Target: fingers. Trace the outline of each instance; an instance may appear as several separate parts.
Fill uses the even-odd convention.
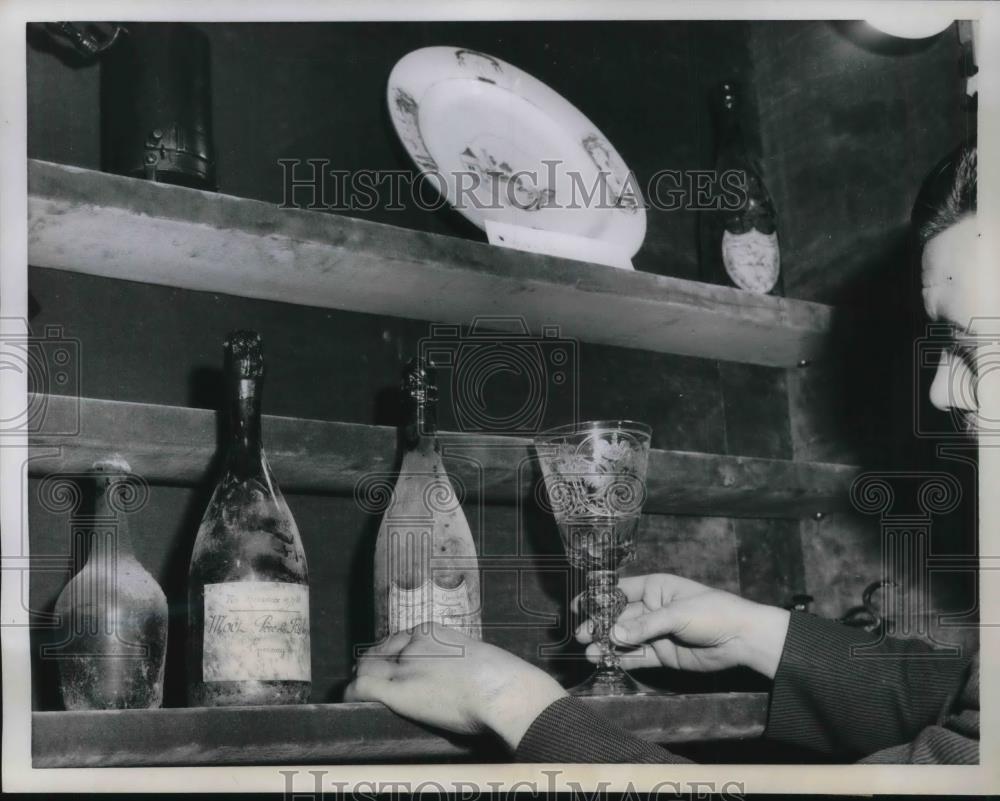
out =
[[[649,609],[654,609],[666,605],[695,593],[702,592],[709,588],[694,581],[669,573],[659,573],[642,576],[628,577],[621,580],[619,586],[630,602],[644,602]]]
[[[411,640],[413,635],[411,631],[404,630],[391,635],[365,651],[363,656],[382,657],[391,657],[398,656],[401,652]]]
[[[580,624],[575,631],[575,636],[578,642],[585,644],[593,641],[593,623],[592,619],[587,619]],[[647,609],[642,603],[630,603],[616,620],[627,620],[646,613]]]
[[[651,576],[640,576],[620,579],[617,586],[624,591],[629,602],[641,602],[643,598],[643,590],[646,581]],[[581,592],[573,598],[570,605],[574,614],[582,614],[584,610],[583,606],[586,596],[586,592]]]
[[[344,691],[344,700],[348,702],[380,702],[397,713],[409,717],[422,717],[419,710],[423,702],[420,693],[415,694],[412,686],[408,688],[406,682],[369,675],[358,676]]]
[[[355,663],[355,671],[358,678],[365,677],[371,679],[383,679],[388,680],[396,676],[400,671],[401,667],[399,659],[402,652],[412,640],[411,632],[401,631],[388,637],[360,654]]]
[[[357,677],[369,677],[374,678],[391,679],[400,671],[401,667],[399,662],[392,658],[385,658],[377,656],[371,656],[366,654],[358,659],[355,667]]]
[[[359,675],[344,691],[344,700],[348,702],[361,702],[366,701],[382,703],[392,708],[392,701],[395,694],[393,684],[389,679],[368,675]]]
[[[685,624],[678,614],[675,606],[668,606],[628,619],[619,619],[611,633],[611,638],[613,642],[623,645],[637,645],[650,640],[662,638],[676,633]]]
[[[625,594],[628,602],[633,603],[645,602],[649,608],[656,608],[676,599],[706,588],[697,583],[669,573],[659,573],[637,576],[632,576],[619,579],[618,586]],[[571,601],[571,607],[574,613],[580,614],[586,593],[580,593]]]
[[[647,581],[653,577],[646,574],[646,576],[633,576],[620,579],[618,585],[621,590],[625,593],[626,597],[629,602],[641,602],[645,596]]]
[[[617,649],[616,653],[620,657],[624,668],[629,669],[666,666],[671,667],[676,667],[676,659],[672,657],[670,653],[661,653],[657,651],[650,645],[646,644],[633,649]],[[592,643],[586,650],[585,654],[588,661],[594,664],[599,664],[602,654],[600,646]]]

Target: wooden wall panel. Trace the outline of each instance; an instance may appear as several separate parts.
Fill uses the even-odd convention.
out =
[[[719,362],[719,369],[725,403],[724,426],[727,452],[750,454],[769,458],[788,459],[793,458],[792,437],[787,413],[788,395],[786,384],[786,371],[775,370],[727,362]]]
[[[745,597],[758,602],[785,607],[791,605],[793,596],[806,592],[802,547],[798,521],[785,521],[744,519],[733,521],[737,542],[740,593]]]
[[[856,514],[829,515],[821,520],[809,520],[801,522],[802,542],[806,586],[815,599],[811,610],[825,617],[840,617],[851,608],[860,604],[864,587],[882,576],[881,560],[882,554],[877,521]]]

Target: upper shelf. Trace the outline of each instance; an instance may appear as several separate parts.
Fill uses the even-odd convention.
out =
[[[210,483],[220,427],[216,413],[210,410],[51,395],[32,397],[40,412],[41,428],[31,436],[31,475],[88,472],[95,461],[115,451],[125,455],[135,473],[154,483],[189,485]],[[849,487],[859,469],[844,465],[653,449],[650,454],[645,512],[762,518],[794,518],[849,508]],[[350,495],[364,478],[392,478],[397,458],[396,431],[391,427],[264,416],[263,433],[268,459],[283,490]],[[531,497],[540,474],[532,460],[531,442],[525,438],[442,433],[439,437],[446,468],[469,496],[491,503],[511,503]]]
[[[280,208],[271,204],[32,160],[28,170],[29,262],[34,265],[115,278],[313,306],[461,324],[480,316],[521,316],[536,335],[542,325],[557,325],[561,335],[595,343],[786,368],[817,356],[831,335],[833,310],[825,305],[761,295],[679,279],[509,250],[472,241],[410,230],[334,214]]]
[[[165,766],[260,764],[315,764],[393,762],[470,759],[498,750],[494,746],[468,738],[448,737],[395,715],[379,703],[348,703],[293,706],[51,712],[34,712],[32,724],[33,768]],[[766,720],[767,695],[762,693],[713,693],[582,699],[590,708],[640,737],[664,744],[743,739],[761,736]]]

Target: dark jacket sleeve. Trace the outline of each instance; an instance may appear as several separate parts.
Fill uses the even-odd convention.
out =
[[[523,737],[514,754],[514,759],[519,762],[556,763],[685,763],[690,761],[633,735],[592,711],[578,699],[568,696],[553,702],[537,717]]]
[[[922,730],[937,723],[947,701],[962,688],[971,663],[969,658],[941,654],[919,640],[880,640],[870,633],[805,613],[792,613],[781,659],[774,680],[765,735],[771,739],[811,748],[826,754],[853,759],[914,740]]]

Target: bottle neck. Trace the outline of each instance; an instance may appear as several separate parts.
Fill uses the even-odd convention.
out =
[[[420,400],[411,399],[404,431],[404,443],[407,450],[415,451],[426,455],[438,450],[437,436],[436,415],[432,404],[428,404]]]
[[[95,516],[102,524],[95,527],[95,535],[92,541],[92,549],[89,561],[106,564],[107,551],[113,548],[117,557],[135,557],[129,524],[128,515],[119,508],[123,505],[123,500],[129,496],[129,488],[125,486],[126,476],[113,475],[101,478],[98,483],[98,493],[95,503]],[[114,527],[114,537],[109,539],[100,534],[104,526]]]
[[[227,469],[241,479],[263,475],[263,458],[261,428],[261,412],[262,378],[236,378],[231,388],[229,417],[230,423],[228,458]]]
[[[740,123],[739,106],[735,103],[724,103],[718,108],[717,119],[718,140],[717,152],[720,157],[731,156],[741,157],[745,155],[745,144],[742,127]]]

